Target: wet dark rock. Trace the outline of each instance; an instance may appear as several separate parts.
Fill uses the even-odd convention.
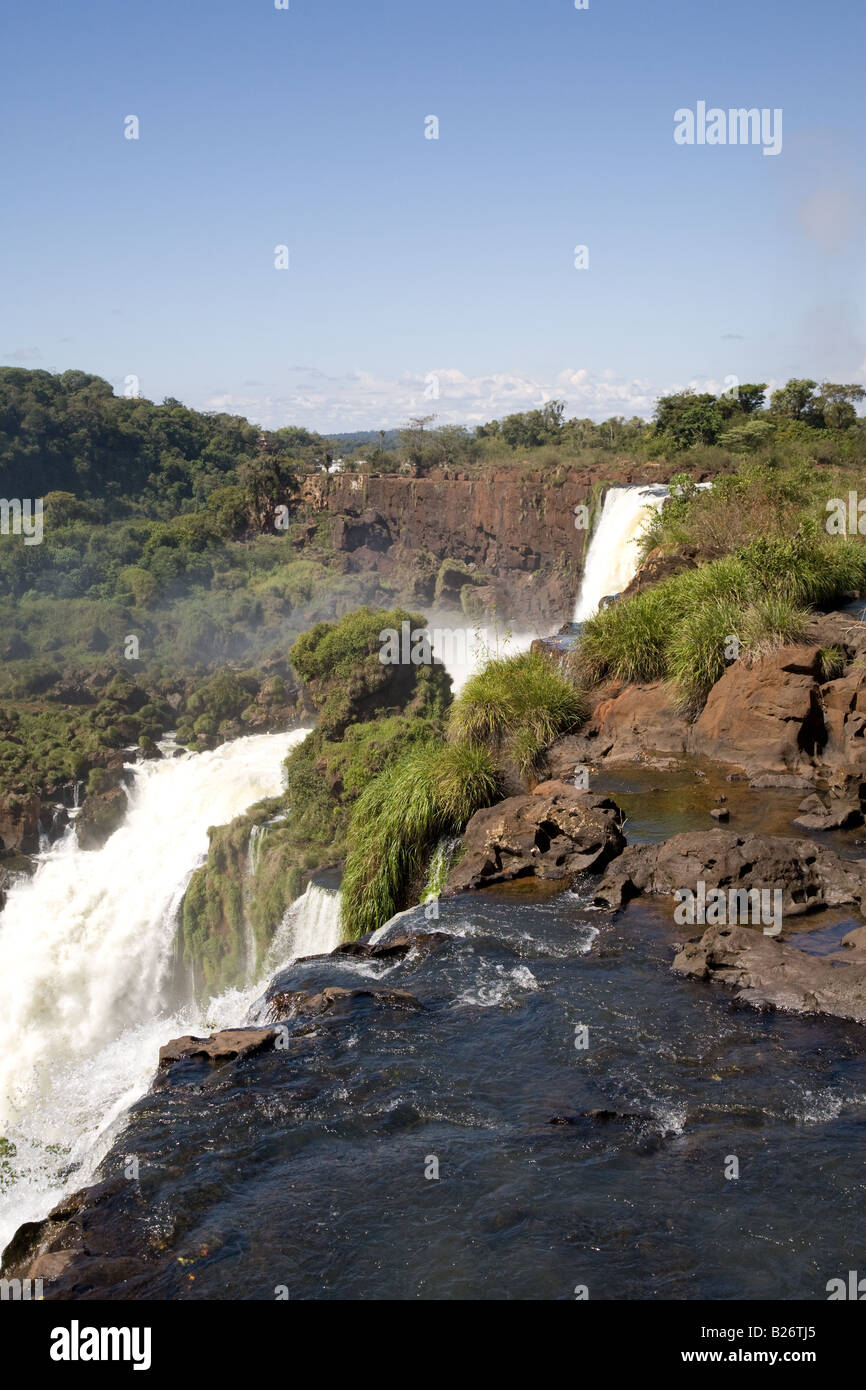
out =
[[[267,1016],[272,1022],[298,1017],[319,1017],[334,1013],[345,1013],[361,1001],[382,1007],[406,1009],[421,1009],[421,1003],[409,991],[382,989],[373,987],[352,989],[334,986],[330,986],[318,992],[304,991],[282,991],[272,996],[267,1004]]]
[[[68,826],[70,820],[67,808],[61,803],[43,803],[40,816],[40,826],[52,844],[62,837]]]
[[[541,783],[532,794],[512,797],[474,814],[464,832],[465,854],[449,875],[443,897],[528,876],[569,885],[581,873],[602,867],[621,851],[625,842],[619,826],[621,814],[613,801],[559,781]]]
[[[3,1278],[45,1279],[44,1297],[51,1300],[87,1295],[97,1286],[123,1282],[143,1273],[147,1267],[139,1251],[111,1249],[118,1243],[114,1229],[114,1210],[133,1195],[134,1183],[115,1178],[76,1191],[63,1198],[44,1220],[21,1225],[3,1252],[0,1272]]]
[[[39,848],[39,822],[41,810],[41,799],[34,793],[13,793],[0,797],[0,854],[35,854]]]
[[[636,1112],[622,1112],[615,1109],[604,1107],[597,1107],[571,1115],[553,1115],[547,1123],[554,1125],[566,1125],[573,1126],[581,1120],[590,1120],[597,1123],[605,1123],[614,1121],[627,1122],[640,1122],[653,1121],[656,1117]]]
[[[159,1049],[159,1067],[163,1068],[177,1061],[203,1059],[215,1062],[234,1060],[254,1055],[271,1045],[276,1035],[274,1028],[242,1028],[222,1030],[204,1038],[187,1035],[171,1040]]]
[[[754,1005],[774,1007],[804,1013],[820,1013],[861,1023],[866,1022],[866,965],[853,964],[839,968],[831,962],[745,927],[728,925],[711,927],[700,937],[687,943],[674,960],[672,968],[676,973],[718,982],[737,990],[739,999]]]
[[[830,850],[807,839],[739,834],[728,829],[682,833],[660,844],[628,847],[608,868],[596,891],[595,902],[614,908],[643,893],[669,894],[681,889],[694,889],[701,880],[707,887],[781,889],[784,915],[798,915],[823,907],[862,903],[866,890],[866,861],[845,861]]]
[[[116,785],[103,792],[88,796],[82,809],[76,819],[75,830],[79,846],[85,850],[99,850],[124,820],[128,806],[128,799],[122,787]]]
[[[367,938],[341,943],[330,955],[345,955],[370,959],[401,958],[413,950],[427,952],[453,942],[449,934],[436,931],[414,930],[410,928],[394,933],[374,942],[369,939],[375,933],[369,933]],[[299,958],[295,965],[318,959],[327,959],[328,955]]]

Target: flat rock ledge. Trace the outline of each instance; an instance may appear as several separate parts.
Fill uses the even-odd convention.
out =
[[[275,1022],[295,1018],[321,1017],[333,1013],[343,1013],[359,1005],[404,1009],[418,1009],[422,1007],[417,998],[409,992],[397,989],[367,988],[349,988],[330,986],[318,992],[302,991],[279,991],[268,1000],[267,1016]]]
[[[163,1068],[179,1061],[188,1060],[208,1060],[214,1062],[233,1060],[253,1055],[263,1050],[271,1044],[276,1035],[275,1030],[269,1027],[253,1027],[221,1030],[205,1038],[187,1035],[171,1040],[159,1049],[159,1067]]]
[[[631,846],[609,865],[595,893],[595,903],[619,910],[630,899],[643,894],[671,894],[678,890],[695,890],[701,881],[709,888],[782,890],[782,915],[795,916],[826,907],[853,905],[861,907],[866,896],[866,860],[849,861],[806,838],[738,834],[733,830],[715,829],[678,834],[662,844]]]
[[[674,959],[672,969],[675,973],[720,983],[736,990],[738,999],[758,1007],[771,1007],[802,1013],[817,1013],[866,1024],[866,964],[837,965],[766,936],[748,926],[712,926],[699,938],[689,941]]]
[[[464,833],[465,854],[448,877],[442,897],[528,877],[569,886],[579,874],[600,869],[623,850],[626,842],[620,830],[621,814],[612,800],[561,781],[550,781],[539,784],[531,794],[510,797],[491,807],[478,811],[470,820]]]

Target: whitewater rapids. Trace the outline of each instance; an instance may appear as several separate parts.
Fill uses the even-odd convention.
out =
[[[179,1009],[167,1004],[178,908],[191,875],[207,856],[207,827],[227,823],[253,803],[281,791],[283,758],[309,731],[244,737],[206,753],[135,764],[127,818],[98,852],[79,850],[73,831],[40,858],[34,878],[14,885],[0,919],[0,1016],[3,1028],[0,1074],[0,1204],[0,1250],[21,1222],[41,1218],[64,1191],[89,1182],[126,1110],[147,1089],[156,1069],[159,1046],[175,1035],[238,1025],[261,991],[266,975],[242,991],[232,990],[202,1006],[190,1002]],[[328,949],[339,936],[339,896],[312,891],[300,901],[313,909],[313,922],[305,923],[303,906],[294,905],[295,932],[284,937],[287,950],[302,939],[304,949]],[[280,963],[271,950],[265,972]]]

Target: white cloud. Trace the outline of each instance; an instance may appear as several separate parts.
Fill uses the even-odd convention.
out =
[[[437,424],[459,423],[472,426],[515,412],[538,408],[552,398],[566,400],[566,414],[601,419],[614,415],[650,415],[659,390],[646,380],[619,379],[612,369],[594,373],[585,368],[566,368],[548,380],[517,373],[499,373],[473,378],[454,367],[433,368],[425,374],[408,374],[398,379],[379,378],[361,370],[336,378],[314,368],[293,369],[293,384],[283,392],[268,394],[219,393],[200,403],[200,408],[242,414],[271,429],[292,423],[327,433],[403,426],[412,415],[435,413]]]

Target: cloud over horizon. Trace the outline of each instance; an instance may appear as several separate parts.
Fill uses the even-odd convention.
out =
[[[337,378],[312,367],[292,368],[293,384],[283,392],[267,394],[216,393],[199,403],[199,408],[243,414],[270,429],[293,423],[325,433],[400,427],[415,415],[435,415],[437,423],[475,425],[516,412],[539,408],[552,398],[566,401],[566,413],[600,420],[615,415],[650,416],[659,390],[647,380],[622,379],[611,370],[592,372],[584,368],[566,368],[547,380],[521,373],[498,373],[472,378],[457,368],[437,368],[422,376],[410,373],[394,381],[360,370]]]

